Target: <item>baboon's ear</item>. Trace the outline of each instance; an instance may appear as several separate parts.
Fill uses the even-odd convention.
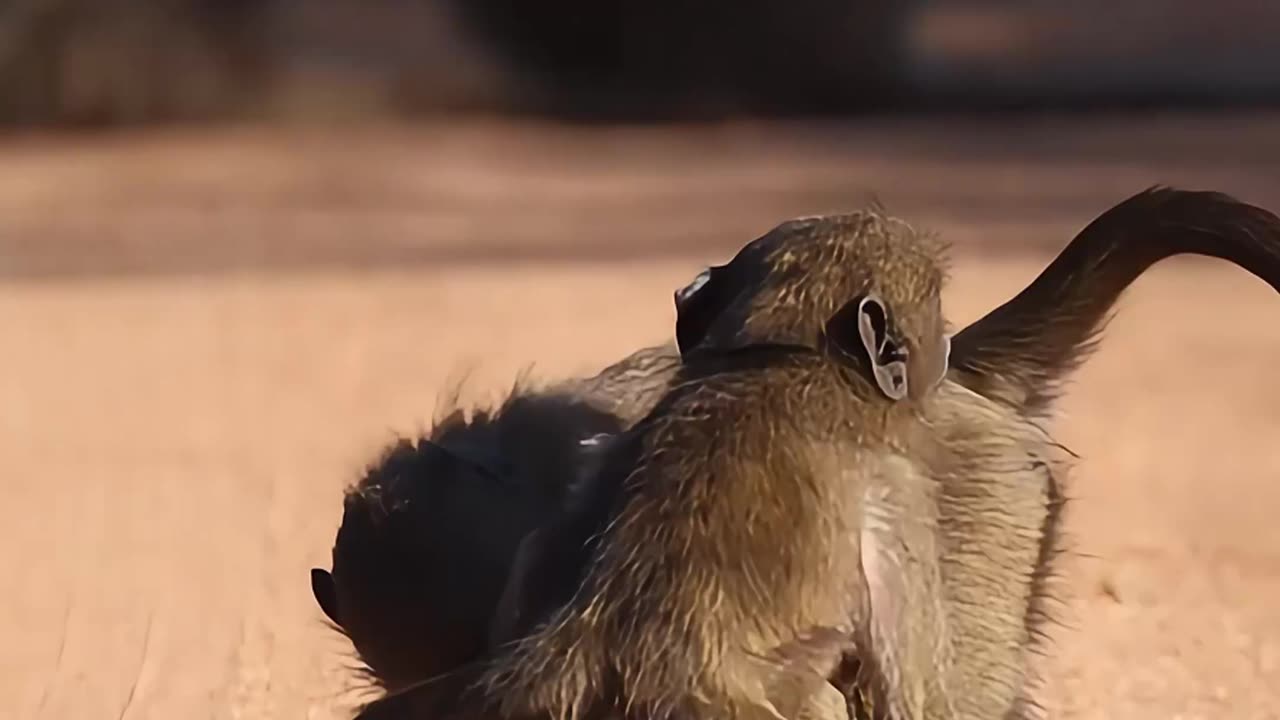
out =
[[[341,626],[342,624],[338,614],[336,591],[332,575],[326,570],[314,567],[311,571],[311,584],[314,597],[324,614],[334,623]]]
[[[869,371],[870,377],[885,396],[893,400],[899,400],[905,397],[908,391],[907,366],[907,350],[899,340],[885,304],[875,294],[869,294],[845,304],[827,321],[825,335],[839,353]]]

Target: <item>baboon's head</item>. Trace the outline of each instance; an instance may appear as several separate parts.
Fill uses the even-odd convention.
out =
[[[323,613],[349,638],[373,680],[390,691],[472,661],[486,650],[491,619],[521,540],[554,513],[600,454],[590,440],[622,431],[620,419],[569,389],[543,391],[518,382],[498,409],[454,410],[435,422],[428,437],[397,441],[369,466],[360,481],[345,493],[343,518],[334,543],[332,572],[318,567],[311,574],[312,592]]]
[[[535,493],[510,485],[458,449],[423,440],[402,440],[390,448],[346,494],[342,521],[333,549],[333,571],[312,570],[312,592],[325,615],[350,639],[374,681],[391,691],[468,662],[484,649],[488,624],[520,539],[537,524],[542,506]]]
[[[675,294],[677,309],[677,340],[682,356],[703,350],[722,351],[763,344],[832,347],[847,358],[864,366],[882,392],[891,398],[920,397],[944,375],[949,349],[939,296],[945,277],[945,245],[931,235],[919,232],[902,221],[872,210],[852,214],[798,219],[786,222],[744,247],[729,263],[709,268]]]

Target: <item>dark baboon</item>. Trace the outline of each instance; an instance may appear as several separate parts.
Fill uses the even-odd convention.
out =
[[[374,683],[390,692],[473,660],[485,649],[495,605],[506,580],[516,546],[527,533],[557,514],[575,479],[589,467],[595,437],[621,432],[649,410],[680,362],[674,346],[666,345],[643,349],[591,377],[564,381],[542,388],[518,385],[494,412],[477,411],[469,418],[458,409],[436,424],[427,438],[398,441],[369,467],[364,477],[345,494],[343,519],[333,547],[333,570],[312,569],[312,592],[325,614],[352,642]]]
[[[748,377],[797,373],[808,363],[839,375],[829,350],[860,368],[841,389],[898,422],[874,422],[874,410],[841,428],[861,441],[895,427],[901,432],[887,454],[933,479],[943,628],[960,663],[922,655],[909,640],[880,648],[898,657],[878,657],[881,688],[894,689],[884,668],[898,660],[897,691],[936,714],[926,697],[944,685],[953,704],[945,712],[963,717],[1021,717],[1036,707],[1027,692],[1026,650],[1032,645],[1057,535],[1062,467],[1056,445],[1030,421],[1045,412],[1061,381],[1091,350],[1111,305],[1135,277],[1162,258],[1181,253],[1207,254],[1237,263],[1280,290],[1280,219],[1221,194],[1154,189],[1123,202],[1091,223],[1028,289],[955,337],[948,381],[934,388],[928,382],[945,343],[929,352],[920,320],[896,309],[902,299],[886,292],[885,335],[878,337],[875,307],[845,305],[821,334],[817,325],[836,305],[829,295],[849,289],[832,271],[858,276],[875,254],[847,264],[813,263],[808,252],[766,254],[765,263],[736,262],[710,270],[677,296],[680,313],[677,336],[691,363],[652,415],[618,441],[581,505],[542,542],[552,550],[525,557],[542,585],[537,597],[522,599],[513,637],[529,634],[489,672],[488,691],[508,715],[536,709],[560,710],[620,700],[642,709],[645,700],[671,699],[716,671],[729,674],[717,690],[755,674],[729,662],[734,645],[778,639],[761,631],[788,608],[789,589],[811,556],[773,576],[759,572],[815,529],[794,506],[794,524],[758,533],[780,495],[761,492],[753,502],[739,498],[736,517],[722,516],[725,496],[754,479],[759,490],[779,490],[780,465],[827,460],[830,472],[857,476],[864,460],[831,462],[833,444],[807,427],[797,444],[792,413],[831,410],[832,398],[798,382],[784,392],[766,385],[743,394]],[[428,702],[440,692],[426,685],[370,707],[367,717],[434,717]],[[735,589],[769,605],[738,637],[712,631],[746,615]],[[933,600],[926,586],[902,588],[880,574],[882,603]],[[790,644],[816,658],[842,645],[843,634],[827,632]],[[678,472],[681,462],[730,463],[741,472],[707,472],[692,479]],[[840,227],[840,218],[783,225],[770,236],[805,235],[807,229]],[[921,517],[898,516],[898,534],[930,530]],[[783,647],[749,670],[786,667],[787,643]],[[861,233],[892,222],[863,214]],[[728,571],[718,580],[697,569],[699,561]],[[871,331],[851,342],[851,323]],[[750,419],[774,430],[752,435]],[[842,575],[833,568],[828,587],[838,586]],[[757,240],[739,258],[768,246]],[[929,576],[904,574],[896,580],[927,580]],[[668,591],[694,586],[694,597]],[[699,543],[716,536],[739,543]],[[758,691],[768,698],[768,670]],[[905,481],[894,488],[929,489]],[[927,557],[927,542],[913,550]],[[785,412],[764,418],[777,405]]]

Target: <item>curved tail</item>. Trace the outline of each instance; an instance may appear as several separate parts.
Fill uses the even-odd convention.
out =
[[[1238,265],[1280,291],[1280,219],[1273,213],[1221,193],[1153,187],[1114,206],[1085,227],[1050,265],[1023,291],[953,337],[949,374],[962,385],[992,399],[1012,405],[1030,416],[1044,413],[1060,392],[1062,381],[1093,351],[1115,301],[1150,266],[1173,255],[1192,254],[1216,257]]]

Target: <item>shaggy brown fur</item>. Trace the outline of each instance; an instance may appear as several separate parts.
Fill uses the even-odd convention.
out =
[[[1047,418],[1068,377],[1096,349],[1109,314],[1120,296],[1146,269],[1163,259],[1180,254],[1200,254],[1235,263],[1280,291],[1280,219],[1270,212],[1220,193],[1153,187],[1118,204],[1087,225],[1026,289],[953,337],[950,379],[1032,420]],[[953,547],[984,548],[1004,541],[1021,523],[1010,523],[1005,496],[974,497],[969,483],[961,477],[943,484],[941,529]],[[1043,467],[1050,508],[1039,531],[1040,553],[1030,572],[1031,601],[1023,614],[1026,631],[1025,655],[1042,651],[1057,556],[1062,552],[1061,523],[1065,494],[1062,477]],[[991,646],[985,635],[992,630],[990,610],[1005,597],[999,588],[971,584],[964,602],[954,604],[958,652],[978,656]],[[974,566],[971,550],[945,553],[944,567],[963,584]],[[1035,717],[1042,712],[1028,688],[1023,689],[1007,717]],[[967,662],[975,688],[990,683],[981,664]],[[986,509],[981,517],[971,517],[971,509]]]
[[[1089,225],[1029,289],[956,336],[948,379],[937,387],[915,381],[935,370],[936,287],[941,273],[911,256],[934,258],[940,248],[878,212],[789,223],[753,244],[681,300],[678,336],[690,362],[656,410],[608,450],[602,472],[569,520],[539,541],[551,550],[531,553],[535,579],[561,573],[550,591],[524,600],[513,634],[522,639],[487,668],[484,705],[462,705],[481,716],[537,717],[581,711],[584,715],[745,714],[757,707],[800,710],[821,686],[803,678],[829,668],[850,628],[873,629],[857,638],[878,696],[877,711],[896,717],[1023,717],[1035,711],[1026,656],[1035,646],[1058,541],[1065,452],[1036,426],[1068,373],[1090,352],[1112,304],[1134,278],[1161,258],[1185,252],[1222,256],[1280,288],[1280,219],[1220,194],[1153,189],[1120,204]],[[821,326],[845,302],[871,289],[883,295],[907,355],[911,397],[886,403],[855,356],[829,351],[842,329]],[[874,588],[848,587],[848,558],[835,551],[846,538],[822,530],[856,527],[866,542],[868,496],[840,495],[848,486],[882,490],[890,508],[888,528],[910,558],[938,558],[939,578],[931,585],[928,574],[874,575],[891,612],[877,618]],[[431,683],[370,707],[366,717],[435,717],[457,704]],[[953,652],[922,653],[914,624],[875,626],[916,604]],[[842,257],[830,248],[843,243],[867,245]],[[825,586],[805,572],[819,565],[827,571]],[[834,587],[859,600],[842,606]],[[829,622],[814,636],[808,621]]]
[[[945,716],[955,703],[946,687],[951,673],[936,524],[937,475],[950,459],[944,442],[979,430],[987,416],[962,410],[976,400],[962,389],[938,388],[946,358],[939,295],[943,278],[939,243],[878,212],[789,222],[749,245],[681,305],[680,341],[686,361],[670,392],[644,420],[609,448],[600,474],[566,521],[549,531],[530,575],[541,590],[549,568],[582,567],[581,578],[563,575],[557,588],[525,603],[527,618],[514,634],[520,638],[486,670],[480,684],[502,717],[625,714],[630,717],[845,717],[843,702],[826,681],[856,639],[882,706],[902,717]],[[883,334],[905,353],[907,391],[902,400],[890,399],[870,377],[876,354],[865,350],[851,305],[873,297],[884,303]],[[1003,479],[999,452],[973,461],[974,471]],[[999,440],[1034,448],[1033,430],[1014,429]],[[948,435],[928,426],[934,416],[946,419]],[[1029,568],[1037,548],[1029,542],[1025,557],[1014,557]],[[990,413],[1013,415],[978,398]]]

